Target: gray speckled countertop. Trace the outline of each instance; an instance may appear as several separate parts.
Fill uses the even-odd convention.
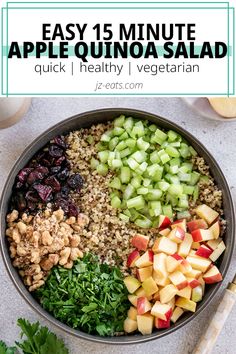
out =
[[[49,127],[65,118],[81,112],[98,108],[113,107],[127,107],[145,110],[162,115],[182,126],[198,138],[209,150],[219,163],[227,179],[233,195],[234,200],[236,200],[236,146],[235,142],[236,130],[236,122],[224,123],[208,120],[199,116],[188,107],[181,99],[175,98],[34,98],[32,102],[31,108],[23,120],[13,127],[0,131],[0,193],[11,168],[18,157],[28,144]],[[199,337],[205,330],[210,316],[214,311],[221,294],[219,294],[215,301],[195,319],[183,328],[170,335],[159,340],[139,345],[120,347],[109,345],[101,345],[77,339],[63,332],[44,320],[30,308],[17,292],[10,279],[0,258],[0,338],[12,345],[19,333],[16,323],[17,318],[25,317],[33,321],[40,320],[64,339],[70,349],[71,354],[86,353],[118,354],[122,351],[136,354],[147,353],[184,354],[191,353],[195,346]],[[236,306],[235,306],[219,338],[213,351],[214,354],[234,354],[236,350]],[[236,267],[236,253],[234,252],[233,260],[227,276],[222,283],[222,291],[233,277]]]

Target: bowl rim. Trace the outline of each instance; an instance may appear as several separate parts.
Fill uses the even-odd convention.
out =
[[[24,150],[14,164],[9,173],[7,179],[3,188],[0,200],[0,235],[2,228],[2,220],[5,219],[4,210],[4,205],[6,202],[6,194],[8,189],[12,187],[10,180],[11,175],[15,177],[17,168],[25,158],[28,152],[32,152],[31,157],[36,153],[32,151],[34,147],[56,130],[66,126],[66,124],[70,122],[85,116],[91,116],[95,114],[109,113],[118,115],[123,113],[133,115],[137,114],[144,117],[139,119],[148,119],[152,118],[160,125],[167,123],[182,134],[191,144],[193,143],[206,153],[208,159],[212,161],[213,165],[218,169],[218,173],[224,185],[224,190],[229,202],[228,207],[231,217],[231,225],[232,231],[230,237],[231,247],[228,251],[226,261],[222,273],[224,278],[229,268],[233,253],[235,241],[235,219],[234,206],[231,193],[226,179],[221,169],[215,159],[203,144],[189,132],[174,122],[156,114],[146,111],[129,108],[122,108],[102,108],[84,112],[74,115],[59,122],[50,127],[34,139]],[[154,332],[150,335],[143,336],[139,334],[135,335],[112,337],[103,337],[96,335],[92,335],[70,327],[62,323],[41,307],[41,306],[33,297],[24,285],[17,272],[13,266],[4,242],[5,236],[1,235],[1,239],[0,246],[3,262],[6,268],[8,274],[15,287],[20,294],[29,305],[34,310],[46,320],[66,333],[74,336],[78,338],[104,344],[121,345],[137,344],[146,342],[160,338],[171,333],[184,326],[199,315],[212,301],[217,293],[220,289],[221,283],[214,284],[214,287],[202,305],[197,307],[196,313],[189,313],[186,317],[170,327],[170,328]],[[94,121],[91,125],[100,123],[103,120]],[[115,119],[111,117],[110,120]]]

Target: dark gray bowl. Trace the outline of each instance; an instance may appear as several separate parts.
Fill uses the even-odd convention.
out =
[[[1,233],[1,249],[4,262],[11,279],[19,292],[32,308],[48,320],[66,332],[75,336],[81,338],[96,342],[115,344],[123,344],[140,343],[156,339],[171,333],[182,327],[198,315],[214,298],[221,286],[221,283],[214,284],[206,288],[206,292],[203,301],[198,304],[196,314],[187,313],[175,324],[168,329],[155,331],[153,334],[145,336],[139,334],[119,337],[101,337],[87,334],[78,330],[75,330],[57,320],[41,307],[27,290],[17,272],[12,265],[9,255],[7,241],[5,237],[5,229],[6,225],[5,220],[12,191],[12,187],[16,176],[19,170],[23,168],[36,152],[46,144],[54,135],[65,133],[83,127],[88,127],[94,124],[111,120],[121,114],[140,119],[147,119],[157,124],[161,127],[174,130],[181,134],[193,146],[209,165],[216,182],[223,192],[224,208],[225,216],[227,223],[227,229],[224,238],[226,245],[226,249],[219,263],[219,268],[224,278],[229,267],[234,246],[235,222],[233,204],[229,188],[223,174],[216,161],[199,141],[189,133],[175,124],[161,117],[146,112],[129,109],[120,109],[102,109],[83,113],[67,119],[49,129],[35,140],[23,153],[16,163],[9,175],[3,191],[0,206],[0,213],[1,217],[0,221]]]

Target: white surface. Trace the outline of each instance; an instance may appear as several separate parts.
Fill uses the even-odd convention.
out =
[[[209,150],[215,157],[226,176],[233,194],[234,200],[236,200],[236,165],[235,161],[236,151],[235,137],[236,131],[236,122],[228,123],[222,123],[202,118],[195,113],[178,98],[45,98],[33,99],[31,108],[25,118],[16,125],[5,130],[0,130],[0,193],[9,172],[15,161],[27,145],[32,142],[35,138],[49,127],[65,118],[78,113],[98,108],[113,107],[127,107],[145,110],[154,113],[159,114],[181,125],[198,138]],[[116,354],[123,352],[139,354],[143,353],[168,354],[186,354],[192,352],[200,336],[206,329],[210,316],[216,309],[220,294],[214,303],[212,304],[195,319],[190,323],[180,330],[162,339],[144,344],[121,347],[116,346],[95,344],[66,335],[34,312],[19,295],[10,280],[0,259],[0,338],[11,344],[17,339],[19,331],[16,325],[17,318],[24,317],[33,321],[37,320],[45,324],[55,332],[64,338],[70,349],[71,354],[83,353]],[[236,346],[235,326],[236,322],[236,305],[230,315],[218,339],[213,354],[234,354]],[[222,283],[222,291],[233,277],[236,270],[235,251],[233,260],[227,276]]]

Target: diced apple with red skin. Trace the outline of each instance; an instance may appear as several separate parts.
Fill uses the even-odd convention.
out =
[[[188,277],[197,279],[201,276],[202,272],[201,271],[196,269],[192,269],[191,271],[185,273],[185,276]]]
[[[170,302],[175,296],[176,295],[178,290],[177,289],[173,284],[169,284],[159,291],[160,297],[160,301],[162,304]]]
[[[145,291],[143,288],[144,287],[140,287],[135,293],[134,295],[136,295],[138,297],[147,297],[148,300],[151,300],[152,298],[152,294],[151,296],[147,296],[146,292]]]
[[[204,245],[201,245],[199,249],[197,250],[195,254],[198,256],[205,258],[209,258],[209,257],[212,253],[213,251],[208,247]]]
[[[182,289],[177,292],[177,295],[184,298],[189,299],[191,298],[192,288],[189,286],[186,287]]]
[[[200,283],[198,279],[192,278],[188,278],[187,276],[188,284],[192,289],[200,285]]]
[[[188,233],[185,233],[185,237],[183,241],[182,242],[179,246],[178,253],[180,256],[185,257],[189,254],[190,248],[191,250],[193,240],[192,235]]]
[[[134,247],[139,250],[146,251],[148,246],[149,241],[149,237],[144,235],[138,234],[136,235],[131,239],[131,243],[133,246]]]
[[[170,326],[170,319],[166,321],[163,320],[159,318],[155,317],[154,324],[154,326],[158,329],[162,329],[171,327]]]
[[[137,311],[138,315],[141,315],[151,310],[152,306],[151,304],[146,297],[139,297],[137,300]]]
[[[205,204],[201,204],[203,205],[199,205],[195,210],[196,214],[201,218],[203,218],[210,226],[218,217],[219,215],[220,214]]]
[[[156,301],[152,308],[151,313],[152,315],[161,319],[165,321],[168,321],[170,318],[172,314],[172,310],[171,306],[170,306],[166,304],[161,304],[161,302],[157,301]]]
[[[171,224],[171,228],[173,229],[177,227],[179,227],[186,232],[186,219],[180,219],[182,220],[177,220]]]
[[[174,297],[167,303],[170,307],[171,305],[172,311],[173,311],[175,307],[175,297]]]
[[[204,271],[205,273],[211,264],[211,261],[208,259],[207,259],[200,257],[197,256],[197,257],[188,256],[186,259],[190,264],[192,267],[193,268],[199,270],[204,273]]]
[[[128,318],[129,318],[135,321],[137,320],[137,309],[135,307],[131,306],[130,309],[129,309],[127,314]]]
[[[212,233],[215,239],[218,239],[220,235],[220,222],[218,221],[216,221],[209,229]]]
[[[211,284],[216,283],[222,281],[222,276],[217,267],[216,266],[212,266],[203,276],[203,278],[206,284]]]
[[[152,251],[151,250],[147,250],[135,263],[135,264],[138,268],[142,268],[147,267],[153,264],[153,255],[154,255]]]
[[[192,237],[194,242],[199,242],[206,241],[214,239],[214,236],[210,229],[205,230],[203,229],[198,229],[191,232]]]
[[[194,312],[196,311],[196,302],[193,301],[186,298],[180,297],[179,297],[176,302],[176,306],[177,306],[189,311]]]
[[[143,335],[147,335],[151,334],[153,329],[154,317],[150,314],[146,314],[142,315],[138,315],[137,318],[138,329]]]
[[[124,278],[124,282],[126,286],[129,293],[132,294],[141,286],[141,283],[134,277],[132,276],[128,276]]]
[[[195,302],[197,302],[201,301],[203,297],[203,293],[202,286],[200,285],[196,287],[192,290],[192,293],[191,300]]]
[[[170,322],[176,323],[176,322],[184,312],[183,309],[179,308],[181,307],[176,307],[174,310],[170,320],[172,321]]]
[[[149,267],[139,268],[137,270],[136,275],[139,281],[142,282],[151,276],[152,276],[153,267],[151,266],[147,266]]]
[[[192,271],[192,267],[190,263],[185,259],[183,259],[183,260],[179,266],[180,273],[181,271],[184,274],[186,274]]]
[[[180,290],[184,288],[188,285],[188,282],[185,276],[180,271],[176,271],[170,274],[169,273],[169,278],[173,284],[177,287],[178,290]]]
[[[160,215],[159,218],[158,228],[160,229],[164,229],[169,227],[171,223],[171,221],[168,217],[164,215]]]
[[[219,244],[221,241],[222,243],[222,238],[217,238],[219,239],[210,240],[206,243],[208,247],[209,247],[213,250],[215,250]]]
[[[166,228],[164,229],[160,231],[159,230],[159,234],[163,236],[167,236],[170,232],[171,230],[168,228]]]
[[[129,318],[126,318],[124,322],[124,331],[127,333],[131,333],[137,330],[138,328],[137,321],[133,320]]]
[[[200,248],[201,244],[198,242],[193,242],[191,246],[192,249],[196,250]]]
[[[127,266],[130,267],[134,267],[135,265],[136,260],[139,258],[140,258],[140,254],[139,254],[138,250],[135,250],[131,252],[128,257],[127,262]]]
[[[156,283],[152,277],[149,277],[149,278],[145,280],[142,284],[142,286],[147,296],[147,297],[152,295],[158,291],[158,287]]]
[[[168,236],[169,239],[177,243],[181,243],[184,240],[185,236],[185,231],[181,228],[178,226],[176,227],[172,230]]]
[[[179,255],[180,254],[174,253],[176,254],[171,255],[166,258],[166,268],[169,273],[172,273],[181,263],[183,259],[184,258]]]
[[[190,232],[191,232],[198,229],[208,229],[208,225],[204,219],[197,219],[190,221],[187,223],[187,227]]]
[[[204,296],[205,288],[205,281],[204,281],[202,276],[201,275],[198,279],[200,283],[200,284],[202,287],[203,294]]]
[[[219,258],[224,251],[225,251],[226,247],[223,241],[221,241],[217,247],[212,253],[209,258],[214,262]]]
[[[160,286],[164,286],[163,287],[171,283],[170,282],[170,281],[168,277],[168,272],[165,277],[164,277],[159,274],[157,274],[154,270],[153,272],[153,278],[156,284]]]
[[[128,297],[128,299],[133,306],[137,307],[137,302],[138,296],[133,294],[129,294]]]
[[[176,243],[172,241],[168,238],[164,236],[156,239],[152,248],[152,249],[154,253],[158,253],[162,252],[167,254],[169,255],[173,254],[177,252],[177,245]]]
[[[154,271],[162,277],[168,276],[167,275],[166,263],[167,255],[164,253],[160,253],[155,255],[154,254],[153,263],[153,267]]]

